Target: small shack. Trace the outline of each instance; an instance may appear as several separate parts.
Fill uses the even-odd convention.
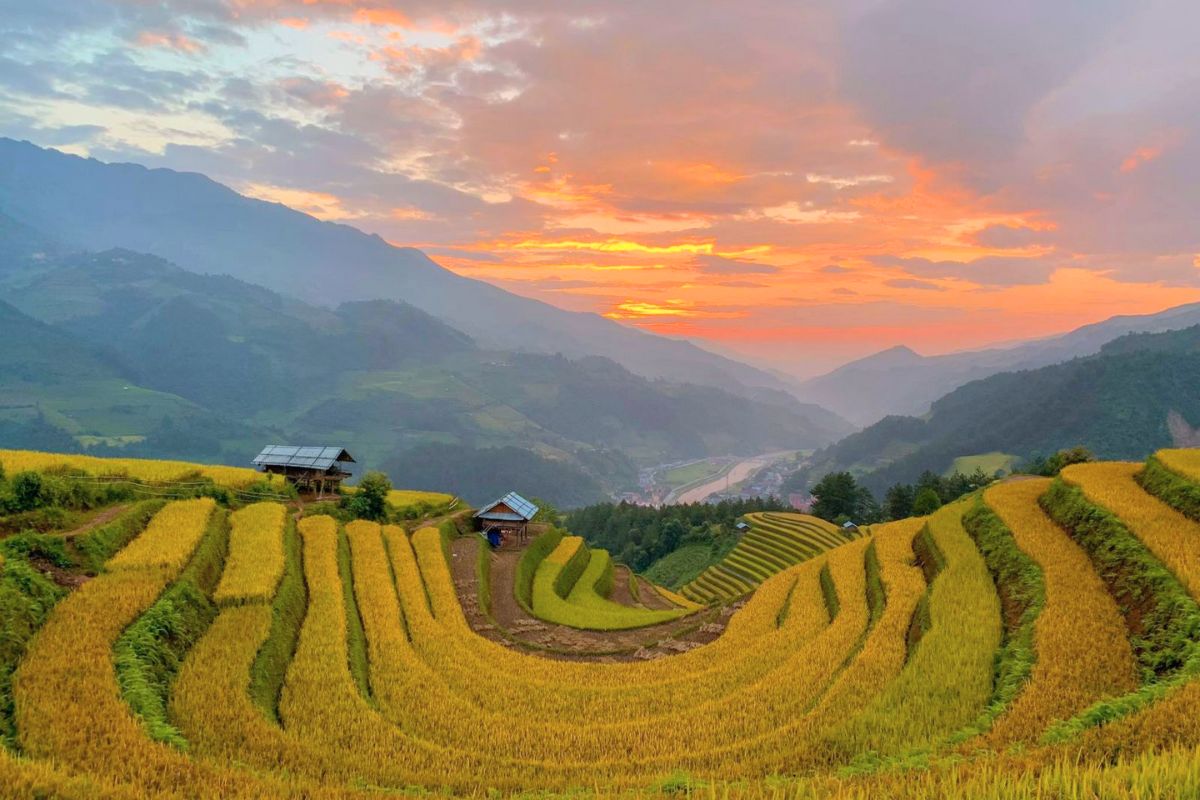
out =
[[[351,473],[341,468],[340,464],[357,463],[345,448],[325,446],[297,446],[269,445],[252,462],[261,472],[282,475],[288,483],[292,484],[302,491],[315,491],[322,497],[328,489],[334,492],[344,479],[351,477]]]
[[[741,520],[734,525],[734,529],[736,533],[741,534],[748,533],[751,529],[751,525],[745,521]]]
[[[525,540],[529,524],[539,511],[538,507],[515,492],[510,492],[499,499],[482,507],[474,516],[482,533],[495,548],[506,535],[515,534],[520,542]]]

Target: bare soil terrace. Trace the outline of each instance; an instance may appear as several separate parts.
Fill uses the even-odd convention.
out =
[[[549,623],[528,614],[515,598],[515,570],[523,548],[505,547],[491,553],[491,615],[480,607],[477,568],[478,548],[483,543],[479,537],[469,536],[453,540],[451,550],[451,569],[456,590],[468,622],[477,633],[500,644],[529,653],[562,660],[609,662],[648,660],[685,652],[713,641],[722,634],[730,618],[743,603],[699,611],[678,620],[633,630],[615,631],[590,631]],[[617,569],[612,600],[629,605],[637,605],[629,588],[629,580],[635,578],[625,567]],[[639,598],[646,608],[672,608],[647,582],[639,580]]]

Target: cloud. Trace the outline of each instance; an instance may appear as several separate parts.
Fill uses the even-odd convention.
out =
[[[982,229],[973,235],[973,241],[983,247],[1000,249],[1021,248],[1046,242],[1051,234],[1047,231],[1030,228],[1005,225],[992,225]]]
[[[805,175],[807,182],[813,184],[824,184],[838,190],[873,184],[889,184],[895,180],[893,176],[885,174],[853,175],[849,176],[837,176],[809,173]]]
[[[945,291],[944,287],[932,282],[918,279],[908,278],[898,278],[885,281],[886,285],[894,288],[905,289],[912,289],[934,291]]]
[[[841,211],[815,207],[810,203],[802,204],[796,201],[789,201],[782,204],[763,208],[756,212],[751,212],[748,216],[752,218],[756,215],[774,221],[792,224],[817,224],[854,222],[862,216],[859,211]]]
[[[933,161],[978,164],[987,172],[987,160],[1006,164],[1021,144],[1026,119],[1037,103],[1066,81],[1104,46],[1107,36],[1131,14],[1131,5],[1114,0],[1065,0],[1048,4],[1039,0],[1015,0],[1006,4],[954,2],[950,0],[884,0],[859,17],[847,13],[842,36],[847,45],[841,65],[845,87],[879,136],[891,146],[900,147]]]
[[[983,257],[970,262],[948,261],[934,261],[923,258],[907,258],[892,256],[878,256],[870,259],[874,264],[900,268],[909,275],[921,278],[956,279],[989,286],[1014,286],[1046,283],[1053,272],[1061,266],[1059,261],[1033,258]]]
[[[779,267],[772,265],[728,258],[716,255],[701,254],[695,257],[690,265],[698,272],[715,275],[755,274],[774,274],[780,271]]]
[[[1193,43],[1200,7],[1186,0],[957,3],[946,0],[791,3],[773,0],[683,14],[678,3],[549,3],[544,0],[357,2],[346,0],[45,0],[7,3],[0,17],[0,133],[103,158],[194,171],[354,224],[393,242],[421,246],[456,270],[577,309],[604,313],[630,301],[621,321],[650,328],[662,319],[686,336],[775,342],[786,360],[835,339],[869,351],[905,339],[930,343],[1047,334],[1110,314],[1196,300],[1200,178],[1200,58]],[[838,307],[827,319],[772,311],[787,296]],[[748,304],[735,315],[722,305],[729,288]],[[965,317],[944,320],[926,307],[957,306]]]

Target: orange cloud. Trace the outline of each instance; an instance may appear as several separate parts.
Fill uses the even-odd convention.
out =
[[[241,186],[241,192],[249,196],[270,202],[280,203],[307,213],[319,219],[331,221],[360,219],[368,215],[364,212],[350,210],[344,207],[342,199],[332,194],[259,183],[248,183]]]
[[[280,25],[298,30],[303,30],[309,27],[310,21],[308,18],[300,17],[287,17],[277,20]]]
[[[137,36],[136,45],[145,48],[162,48],[171,49],[190,54],[195,54],[204,52],[206,48],[200,43],[181,34],[153,32],[149,31],[143,31]]]
[[[1125,158],[1121,164],[1120,169],[1121,173],[1128,173],[1134,171],[1144,164],[1154,160],[1161,156],[1164,149],[1160,146],[1141,146],[1134,150],[1130,155]]]

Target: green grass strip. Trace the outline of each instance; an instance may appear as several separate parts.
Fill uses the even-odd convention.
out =
[[[886,590],[882,580],[881,566],[878,558],[875,541],[871,541],[865,553],[864,559],[866,576],[866,595],[869,613],[868,630],[872,627],[882,615],[886,604]]]
[[[285,570],[272,604],[272,622],[268,636],[257,653],[250,672],[249,695],[269,720],[279,724],[278,705],[287,669],[293,657],[307,606],[307,588],[303,575],[301,544],[294,520],[288,519],[284,534]]]
[[[346,612],[349,669],[360,692],[369,702],[373,702],[369,678],[369,673],[366,637],[354,590],[348,537],[343,529],[339,527],[337,550],[337,558]]]
[[[1150,551],[1114,514],[1088,501],[1082,490],[1058,477],[1040,500],[1043,509],[1083,547],[1125,613],[1127,624],[1132,620],[1128,613],[1135,605],[1139,611],[1138,624],[1129,626],[1131,645],[1142,669],[1143,687],[1123,696],[1097,702],[1073,718],[1051,726],[1043,736],[1043,742],[1056,743],[1071,739],[1083,730],[1133,713],[1164,697],[1170,691],[1200,675],[1200,608],[1172,573]]]
[[[963,527],[975,542],[992,576],[1004,610],[1001,647],[997,650],[994,666],[995,681],[992,699],[975,721],[951,737],[950,744],[956,744],[990,730],[995,721],[1012,703],[1029,681],[1036,661],[1035,635],[1036,621],[1045,607],[1046,599],[1043,571],[1037,563],[1018,546],[1011,532],[1000,518],[984,502],[981,495],[963,518]]]
[[[1200,485],[1170,469],[1156,456],[1151,456],[1146,462],[1145,468],[1137,474],[1136,480],[1145,490],[1190,519],[1200,521]]]
[[[821,567],[819,574],[819,581],[822,594],[830,620],[834,620],[840,611],[840,601],[834,581],[832,577],[828,563]]]
[[[491,548],[481,537],[477,542],[477,563],[476,567],[477,583],[477,599],[481,612],[490,617],[492,612],[491,561]]]
[[[198,546],[178,580],[166,589],[157,601],[128,628],[115,643],[113,653],[115,671],[122,695],[142,723],[150,738],[185,749],[188,743],[169,720],[168,705],[170,686],[188,652],[208,628],[218,613],[217,607],[209,598],[219,579],[228,549],[228,511],[218,507],[213,512]]]
[[[538,567],[558,545],[565,534],[561,529],[553,528],[533,540],[519,559],[515,570],[514,587],[517,601],[528,614],[533,615],[533,583]]]

